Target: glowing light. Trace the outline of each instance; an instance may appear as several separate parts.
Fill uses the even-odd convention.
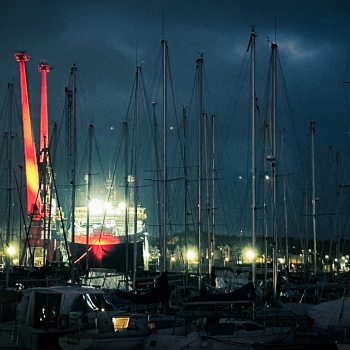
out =
[[[120,242],[120,238],[115,236],[93,235],[89,235],[89,239],[88,244],[91,245],[99,246],[104,245],[112,245],[119,244]],[[86,244],[86,236],[80,235],[79,235],[75,237],[75,243],[84,244]]]
[[[248,250],[246,253],[246,255],[249,260],[253,260],[255,257],[255,252],[251,250]]]
[[[187,259],[190,260],[194,260],[195,256],[195,252],[191,250],[190,249],[187,253]]]
[[[118,204],[118,208],[121,210],[125,210],[126,208],[126,203],[124,202],[119,202]]]
[[[15,253],[15,248],[13,246],[9,246],[7,249],[8,254],[11,256]]]
[[[102,214],[103,210],[103,204],[101,200],[97,199],[92,199],[89,204],[89,209],[91,214],[96,215]]]
[[[25,164],[27,187],[27,215],[37,214],[38,215],[41,208],[40,200],[38,195],[39,187],[39,179],[36,154],[34,140],[32,133],[32,127],[30,118],[30,114],[28,96],[26,75],[25,62],[31,59],[23,51],[15,54],[16,59],[19,63],[20,67],[20,81],[21,93],[22,115],[22,121],[24,141]]]

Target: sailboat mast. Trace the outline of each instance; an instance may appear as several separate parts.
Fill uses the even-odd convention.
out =
[[[285,226],[285,264],[288,268],[289,270],[289,250],[288,239],[289,241],[288,232],[288,224],[287,205],[287,193],[286,182],[286,178],[284,177],[283,185],[284,193],[283,198],[284,196],[284,206]],[[283,154],[281,155],[283,160],[284,158],[284,136],[282,132],[282,146],[283,144],[282,150]]]
[[[86,204],[87,215],[86,220],[86,276],[88,276],[87,271],[88,273],[89,267],[89,247],[90,215],[90,205],[89,207],[91,196],[91,178],[92,156],[92,147],[93,131],[94,127],[91,123],[89,126],[88,148],[88,164],[87,183]]]
[[[277,44],[273,43],[271,44],[272,58],[272,103],[271,126],[271,148],[272,154],[270,158],[272,170],[272,198],[273,202],[272,217],[272,225],[274,245],[273,256],[273,294],[274,300],[277,300],[277,288],[278,266],[278,242],[277,227],[276,202],[277,198],[276,189],[276,131],[277,91],[277,83],[276,64],[277,48]]]
[[[75,268],[74,268],[76,252],[75,251],[75,221],[76,179],[76,152],[77,148],[76,127],[76,72],[77,68],[75,64],[71,67],[71,76],[69,100],[68,127],[69,132],[68,141],[68,148],[69,167],[71,174],[70,180],[71,186],[71,243],[72,241],[71,250],[71,285],[75,284]]]
[[[126,119],[123,124],[124,138],[125,142],[124,143],[124,163],[125,189],[124,193],[125,209],[124,223],[125,231],[125,283],[126,291],[130,290],[129,289],[129,202],[130,204],[129,195],[129,179],[128,156],[129,151],[128,146],[128,134],[129,136],[128,127],[128,123]]]
[[[164,251],[163,250],[162,245],[163,242],[162,237],[163,228],[161,224],[163,219],[162,216],[162,209],[161,205],[162,201],[161,196],[162,195],[161,188],[161,176],[160,169],[161,171],[159,152],[157,143],[159,134],[158,131],[158,125],[156,115],[156,111],[155,111],[157,103],[152,101],[152,113],[154,129],[154,134],[153,141],[154,139],[155,157],[156,180],[156,198],[158,218],[158,234],[160,247],[160,252]],[[161,263],[162,265],[162,260]]]
[[[212,269],[214,262],[215,239],[215,174],[216,170],[215,165],[215,115],[212,115],[211,119],[212,121],[212,200],[212,214],[211,218],[212,230],[210,245],[209,268],[209,273],[212,273]]]
[[[188,268],[189,268],[187,252],[188,253],[187,237],[188,221],[187,222],[188,208],[187,198],[188,194],[188,180],[187,157],[187,120],[186,107],[182,107],[183,115],[183,121],[184,129],[183,133],[184,143],[183,151],[184,165],[184,226],[185,248],[185,255],[184,259],[185,265],[185,286],[187,286],[188,276]]]
[[[207,241],[206,254],[207,258],[206,269],[205,273],[206,272],[210,273],[210,266],[211,268],[210,259],[210,251],[211,253],[210,244],[211,240],[210,221],[210,214],[209,189],[209,151],[208,140],[209,136],[208,129],[208,125],[207,115],[205,112],[204,117],[204,136],[205,164],[205,181],[206,203],[206,217],[207,237]]]
[[[133,268],[133,286],[134,294],[136,291],[137,267],[137,212],[138,204],[137,206],[138,200],[138,171],[137,167],[138,161],[138,151],[136,146],[136,142],[138,135],[138,128],[140,109],[139,111],[140,105],[140,74],[141,66],[137,66],[136,71],[136,76],[135,99],[135,110],[134,133],[134,145],[133,150],[134,182],[134,231]]]
[[[248,49],[248,51],[250,47],[251,53],[251,121],[252,125],[251,150],[252,153],[251,158],[251,170],[252,174],[251,178],[252,198],[252,235],[252,249],[255,254],[256,238],[256,228],[255,226],[256,216],[255,212],[256,208],[256,196],[255,189],[256,185],[255,180],[255,111],[256,107],[255,90],[255,41],[256,35],[253,27],[252,29]],[[256,277],[256,271],[255,256],[253,257],[252,264],[252,281],[255,287]]]
[[[311,160],[312,162],[311,167],[312,175],[311,173],[312,179],[312,206],[313,238],[313,269],[314,277],[316,277],[317,267],[317,258],[316,225],[316,207],[315,186],[315,167],[314,160],[315,156],[314,141],[315,130],[314,126],[314,122],[310,122],[311,136]]]
[[[203,154],[202,145],[203,117],[203,83],[202,79],[203,59],[202,53],[197,60],[197,72],[198,94],[198,289],[201,290],[202,274],[203,276],[202,267],[202,252],[201,254],[202,246],[202,218],[201,214],[202,206],[202,192],[201,188],[202,184],[202,152]]]
[[[7,168],[6,166],[7,174],[7,216],[6,239],[6,245],[8,249],[11,247],[12,240],[11,235],[12,206],[12,190],[11,192],[12,184],[12,164],[13,160],[12,129],[12,106],[13,88],[13,84],[8,84],[8,94],[9,98],[8,111],[8,121],[7,144]],[[11,253],[8,251],[6,254],[6,288],[9,288],[10,280]]]
[[[167,270],[166,248],[167,226],[167,165],[167,74],[168,50],[167,41],[163,39],[162,44],[163,53],[162,58],[163,84],[163,223],[162,246],[162,252],[161,250],[162,258],[162,272]]]

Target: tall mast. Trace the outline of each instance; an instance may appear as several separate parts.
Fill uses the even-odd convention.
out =
[[[163,53],[162,58],[163,82],[163,219],[162,252],[161,250],[162,258],[162,270],[165,271],[167,270],[166,244],[167,238],[167,175],[167,70],[168,54],[168,50],[167,41],[163,39],[162,44]]]
[[[215,165],[215,115],[212,115],[212,221],[212,232],[211,239],[209,247],[210,247],[209,266],[209,273],[212,273],[212,268],[214,261],[215,239],[215,185],[215,174],[216,170]]]
[[[252,126],[251,149],[252,154],[251,157],[251,170],[252,174],[251,178],[252,198],[252,249],[255,255],[256,237],[256,232],[255,223],[256,219],[255,217],[256,203],[256,199],[255,186],[256,188],[255,179],[255,110],[256,106],[255,93],[255,41],[256,35],[253,27],[252,29],[250,39],[247,51],[248,51],[250,47],[251,53],[251,120]],[[255,257],[254,257],[252,261],[252,281],[255,287],[256,277],[256,270]]]
[[[208,131],[208,124],[207,115],[205,112],[204,117],[204,139],[205,161],[205,181],[206,203],[206,216],[207,238],[207,243],[206,252],[207,260],[205,268],[206,272],[210,273],[211,264],[210,259],[210,251],[211,253],[210,244],[211,240],[210,221],[210,213],[209,188],[209,160]]]
[[[133,153],[134,179],[134,234],[133,269],[134,270],[133,277],[133,282],[134,294],[136,291],[137,266],[137,212],[138,204],[137,206],[138,200],[138,173],[137,169],[138,161],[138,151],[136,145],[136,141],[138,137],[138,127],[140,110],[140,76],[141,66],[137,66],[136,71],[136,77],[135,100],[135,110],[134,133],[134,144],[133,148],[134,154]]]
[[[288,238],[289,240],[288,233],[288,224],[287,205],[287,193],[286,182],[286,178],[284,177],[283,183],[284,193],[283,198],[284,196],[284,206],[285,226],[285,240],[286,238],[285,247],[285,264],[288,268],[289,270],[289,251]],[[284,159],[284,136],[282,133],[282,143],[283,147],[282,150],[283,154],[282,155],[282,159]]]
[[[11,192],[12,184],[12,164],[13,160],[12,127],[12,109],[13,85],[8,83],[8,94],[9,98],[8,111],[8,121],[7,144],[7,164],[6,168],[7,172],[7,216],[6,239],[6,245],[8,248],[11,247],[12,240],[11,235],[12,206],[12,190]],[[6,254],[6,288],[8,288],[10,279],[11,254],[8,251]],[[18,245],[21,246],[21,244]]]
[[[124,164],[125,187],[124,195],[125,207],[124,225],[125,229],[125,278],[126,282],[125,283],[126,291],[130,290],[129,289],[129,201],[129,183],[128,178],[129,180],[128,153],[129,152],[128,145],[128,123],[126,119],[123,124],[124,128],[124,158],[125,166]]]
[[[187,222],[188,208],[187,198],[188,192],[188,180],[187,157],[187,118],[186,109],[185,105],[182,109],[183,113],[183,122],[184,128],[183,132],[184,132],[183,136],[184,140],[183,154],[184,162],[184,226],[185,248],[185,255],[184,259],[185,263],[185,286],[187,286],[188,278],[188,258],[187,253],[188,251],[187,238],[188,220]]]
[[[311,167],[312,175],[311,173],[312,179],[312,206],[313,238],[313,269],[314,277],[316,277],[317,267],[317,258],[316,225],[316,207],[315,186],[315,169],[314,160],[315,156],[314,141],[315,130],[314,126],[314,122],[310,122],[311,136],[311,160],[312,162]]]
[[[203,90],[202,81],[203,59],[202,53],[197,60],[197,72],[198,94],[198,289],[201,290],[202,274],[203,276],[202,267],[202,256],[201,252],[202,248],[202,231],[202,219],[201,215],[202,205],[202,192],[201,188],[202,184],[202,144],[203,118]]]
[[[272,58],[272,104],[271,127],[271,148],[272,154],[270,158],[272,170],[272,197],[273,201],[272,218],[272,226],[274,243],[273,258],[273,292],[274,300],[277,301],[277,282],[278,270],[277,266],[278,258],[278,248],[277,219],[276,210],[277,210],[276,203],[276,141],[276,121],[277,85],[276,62],[277,48],[277,44],[271,42]]]
[[[76,160],[77,156],[76,153],[77,149],[76,128],[76,72],[77,68],[75,64],[71,67],[70,78],[70,88],[68,92],[68,122],[67,120],[68,128],[68,149],[69,169],[70,173],[71,195],[71,243],[72,241],[71,250],[71,285],[75,284],[75,274],[74,267],[76,254],[75,249],[75,216],[76,172]]]
[[[340,249],[340,238],[339,229],[340,231],[339,222],[339,215],[337,215],[336,231],[337,235],[336,249],[335,254],[335,258],[337,259],[336,263],[336,267],[337,277],[339,276],[339,269]],[[336,183],[339,183],[338,179],[339,165],[339,152],[340,151],[336,152],[336,168],[335,166],[336,173],[335,180],[336,178]],[[340,202],[340,197],[339,186],[336,192],[337,201],[337,205],[339,208]]]
[[[160,171],[161,169],[160,164],[160,160],[157,141],[158,141],[158,125],[156,115],[156,111],[155,111],[157,103],[156,102],[152,102],[152,111],[154,130],[154,137],[153,137],[155,152],[155,158],[156,180],[156,190],[158,221],[158,234],[160,247],[160,252],[164,251],[163,250],[162,245],[163,240],[162,239],[163,226],[161,224],[163,220],[162,213],[162,209],[161,205],[162,201],[161,196],[162,192],[161,191],[161,175]]]
[[[86,206],[87,213],[86,224],[86,276],[88,275],[87,272],[89,268],[89,241],[90,219],[90,209],[89,205],[91,198],[91,179],[92,157],[92,148],[93,132],[94,128],[93,124],[89,124],[89,133],[88,154],[88,163],[87,184]]]

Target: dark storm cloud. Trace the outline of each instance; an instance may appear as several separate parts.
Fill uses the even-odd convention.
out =
[[[349,1],[298,1],[178,0],[75,0],[46,1],[38,0],[2,0],[0,15],[0,78],[0,96],[5,94],[7,82],[13,78],[18,92],[18,65],[12,54],[18,50],[27,50],[32,59],[27,65],[28,80],[33,119],[37,118],[39,111],[40,78],[36,64],[44,58],[55,68],[48,75],[50,120],[60,120],[64,106],[64,87],[68,85],[70,68],[73,63],[77,64],[83,121],[86,128],[91,119],[96,120],[96,131],[102,139],[113,125],[115,131],[121,128],[120,123],[126,113],[136,66],[142,62],[143,74],[147,84],[152,81],[154,67],[162,38],[168,40],[171,68],[177,106],[189,104],[195,72],[195,66],[199,53],[203,53],[207,87],[210,91],[211,101],[205,101],[206,108],[217,115],[217,131],[222,153],[222,168],[228,170],[235,169],[246,170],[246,164],[240,161],[247,156],[249,125],[248,99],[249,95],[249,73],[245,74],[246,83],[240,85],[240,79],[249,55],[246,51],[252,25],[258,35],[256,43],[257,93],[259,103],[263,103],[270,52],[270,41],[277,42],[290,104],[298,133],[306,145],[309,121],[316,121],[317,138],[324,149],[331,145],[343,152],[347,152],[349,125],[349,120],[344,89],[343,80],[350,80],[350,72],[346,75],[350,54],[348,42],[350,7]],[[237,109],[233,100],[240,92],[241,98]],[[282,120],[280,129],[290,127]],[[280,114],[286,114],[288,109],[284,106]],[[158,105],[160,109],[161,99],[158,94]],[[284,98],[281,91],[278,98]]]

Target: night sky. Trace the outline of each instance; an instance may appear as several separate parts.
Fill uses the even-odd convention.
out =
[[[349,35],[350,27],[350,2],[345,0],[330,1],[301,1],[175,0],[171,1],[149,0],[138,1],[104,0],[53,1],[31,0],[2,0],[0,15],[0,54],[0,101],[5,98],[7,85],[12,82],[19,106],[19,70],[13,53],[24,49],[32,58],[26,65],[34,133],[37,139],[40,99],[40,77],[36,64],[45,59],[53,68],[48,77],[49,124],[51,130],[54,122],[60,124],[65,107],[65,89],[68,85],[71,65],[76,64],[77,70],[79,164],[83,164],[88,126],[92,121],[103,166],[96,162],[95,172],[112,173],[117,167],[119,180],[123,178],[120,147],[123,122],[130,112],[136,66],[141,65],[147,98],[143,106],[144,110],[151,109],[151,102],[157,102],[155,109],[161,132],[162,114],[161,80],[159,79],[161,39],[168,41],[170,69],[169,82],[169,175],[169,210],[174,231],[183,230],[181,193],[183,185],[178,136],[181,130],[182,106],[188,111],[191,154],[188,166],[196,168],[196,122],[194,89],[196,73],[196,60],[202,53],[204,64],[204,109],[208,116],[215,115],[217,185],[215,205],[217,229],[222,233],[234,236],[249,234],[250,206],[251,138],[249,53],[247,49],[252,26],[256,33],[256,93],[258,109],[258,124],[262,126],[265,113],[269,110],[267,92],[271,42],[277,43],[279,63],[277,129],[278,138],[285,134],[285,158],[278,170],[280,174],[289,174],[287,184],[291,219],[291,235],[302,235],[304,203],[310,144],[310,122],[315,122],[315,160],[317,191],[320,214],[339,211],[336,192],[339,184],[346,185],[348,177],[350,83],[350,55]],[[149,117],[145,116],[140,123],[137,145],[140,201],[147,208],[149,231],[156,231],[155,169],[153,140]],[[339,178],[330,185],[329,168],[335,169],[335,160],[330,161],[329,147],[340,155]],[[195,170],[190,170],[190,190],[193,202],[196,193]],[[346,188],[342,192],[342,222],[348,212]],[[257,178],[263,177],[266,168],[260,162],[257,166]],[[322,224],[321,237],[327,237],[331,228]],[[326,215],[320,215],[320,225],[326,221],[330,225]],[[342,234],[346,234],[347,228],[343,223]],[[258,136],[257,142],[262,142],[262,136]],[[17,135],[20,144],[20,128]]]

